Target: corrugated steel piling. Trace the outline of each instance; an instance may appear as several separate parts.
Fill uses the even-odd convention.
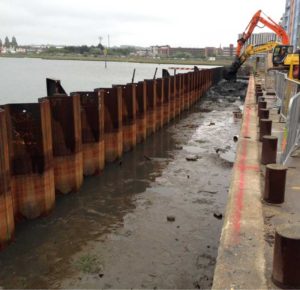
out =
[[[175,75],[175,84],[176,88],[175,95],[175,116],[179,116],[181,111],[181,93],[182,89],[181,78],[179,74]]]
[[[58,193],[66,194],[72,192],[77,192],[81,186],[83,181],[83,166],[82,143],[81,116],[80,96],[78,94],[70,96],[58,94],[56,95],[47,97],[50,103],[51,113],[51,122],[53,141],[54,168],[55,184],[55,188]]]
[[[53,164],[52,141],[49,101],[42,99],[38,103],[26,104],[10,104],[5,106],[7,124],[11,174],[11,179],[14,213],[17,220],[22,218],[31,219],[46,215],[54,208],[55,198]]]
[[[75,92],[70,95],[80,95],[81,117],[82,143],[83,161],[83,172],[84,176],[93,175],[97,175],[104,169],[105,161],[104,136],[104,110],[103,97],[100,92],[88,91],[83,92]]]
[[[170,119],[170,92],[171,82],[170,77],[166,77],[162,79],[163,85],[163,91],[164,89],[163,96],[163,125],[165,125],[169,123]]]
[[[123,138],[122,115],[122,91],[121,87],[116,87],[112,88],[103,89],[104,103],[104,126],[105,154],[105,162],[112,162],[118,159],[122,156],[123,150]]]
[[[131,150],[135,147],[137,142],[136,129],[136,88],[134,84],[128,84],[124,86],[121,86],[122,92],[122,113],[123,135],[123,151],[126,152]]]
[[[148,136],[155,132],[158,127],[159,129],[159,126],[157,127],[157,113],[157,107],[158,109],[157,102],[157,101],[156,80],[145,80],[146,94],[146,108],[147,132],[147,136]],[[161,115],[158,116],[161,117]]]
[[[111,88],[102,88],[89,91],[74,92],[69,96],[61,85],[59,80],[47,79],[47,97],[39,99],[39,103],[27,104],[12,104],[1,106],[5,109],[0,111],[0,249],[13,238],[15,222],[22,218],[31,219],[46,215],[53,209],[55,201],[55,192],[66,194],[78,191],[83,181],[83,176],[99,174],[104,168],[105,162],[112,162],[122,157],[123,152],[133,149],[137,143],[145,141],[147,137],[166,125],[174,118],[197,101],[211,85],[217,83],[222,69],[218,68],[210,70],[198,70],[184,74],[176,74],[172,76],[165,72],[162,78],[115,86]]]
[[[163,127],[163,108],[164,90],[164,83],[162,78],[161,78],[154,80],[154,90],[156,93],[156,130],[158,130]]]
[[[4,248],[12,239],[14,235],[15,227],[12,192],[11,191],[11,182],[9,160],[9,151],[8,141],[5,111],[0,108],[0,250]]]
[[[145,81],[141,82],[136,83],[138,84],[132,84],[135,86],[136,94],[136,137],[137,143],[143,142],[146,138],[147,134],[147,119],[146,115],[147,105],[146,99],[147,93],[147,86]]]
[[[175,117],[175,104],[176,88],[176,81],[175,76],[171,76],[170,79],[170,95],[169,99],[170,105],[170,120],[174,119]]]

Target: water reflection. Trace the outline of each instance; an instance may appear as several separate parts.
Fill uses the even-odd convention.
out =
[[[101,176],[86,178],[80,192],[64,196],[58,196],[55,209],[48,217],[37,220],[23,222],[16,227],[16,241],[0,254],[0,285],[8,288],[23,287],[48,287],[39,277],[44,275],[53,276],[60,275],[60,271],[65,271],[66,261],[83,246],[90,241],[100,239],[103,234],[111,232],[123,224],[123,217],[134,210],[136,206],[136,195],[145,191],[153,180],[161,174],[162,170],[167,164],[175,144],[167,130],[161,130],[149,138],[146,143],[138,145],[134,151],[124,154],[122,159],[112,164],[107,165]]]

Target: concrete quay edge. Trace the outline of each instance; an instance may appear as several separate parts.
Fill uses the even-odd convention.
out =
[[[233,167],[231,183],[228,194],[228,198],[224,222],[221,235],[216,264],[212,289],[267,289],[267,282],[265,276],[264,235],[264,226],[261,199],[261,188],[259,154],[259,145],[257,139],[257,114],[254,77],[253,75],[249,77],[249,82],[245,100],[243,117],[238,144],[235,162]]]

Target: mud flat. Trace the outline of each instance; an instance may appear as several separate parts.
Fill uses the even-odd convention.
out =
[[[241,106],[240,97],[245,95],[246,84],[236,83],[236,90],[232,91],[223,84],[211,89],[205,98],[192,109],[170,125],[154,135],[143,144],[139,144],[135,150],[124,155],[122,159],[108,166],[101,176],[87,178],[79,193],[60,198],[52,215],[43,219],[19,224],[17,228],[16,242],[4,252],[0,253],[0,286],[7,288],[211,288],[212,281],[232,167],[235,156],[235,143],[232,138],[239,133],[240,121],[233,118],[233,112]]]

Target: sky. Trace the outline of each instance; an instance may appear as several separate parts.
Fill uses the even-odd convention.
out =
[[[284,12],[286,0],[154,0],[63,0],[0,0],[0,37],[3,41],[6,35],[10,38],[15,35],[19,44],[45,44],[68,45],[98,45],[100,36],[104,45],[108,44],[108,34],[110,46],[129,45],[145,46],[170,44],[173,48],[179,46],[184,47],[227,46],[231,43],[236,43],[238,33],[243,32],[256,11],[261,10],[278,23]],[[255,33],[270,31],[269,29],[263,29],[255,28]]]

